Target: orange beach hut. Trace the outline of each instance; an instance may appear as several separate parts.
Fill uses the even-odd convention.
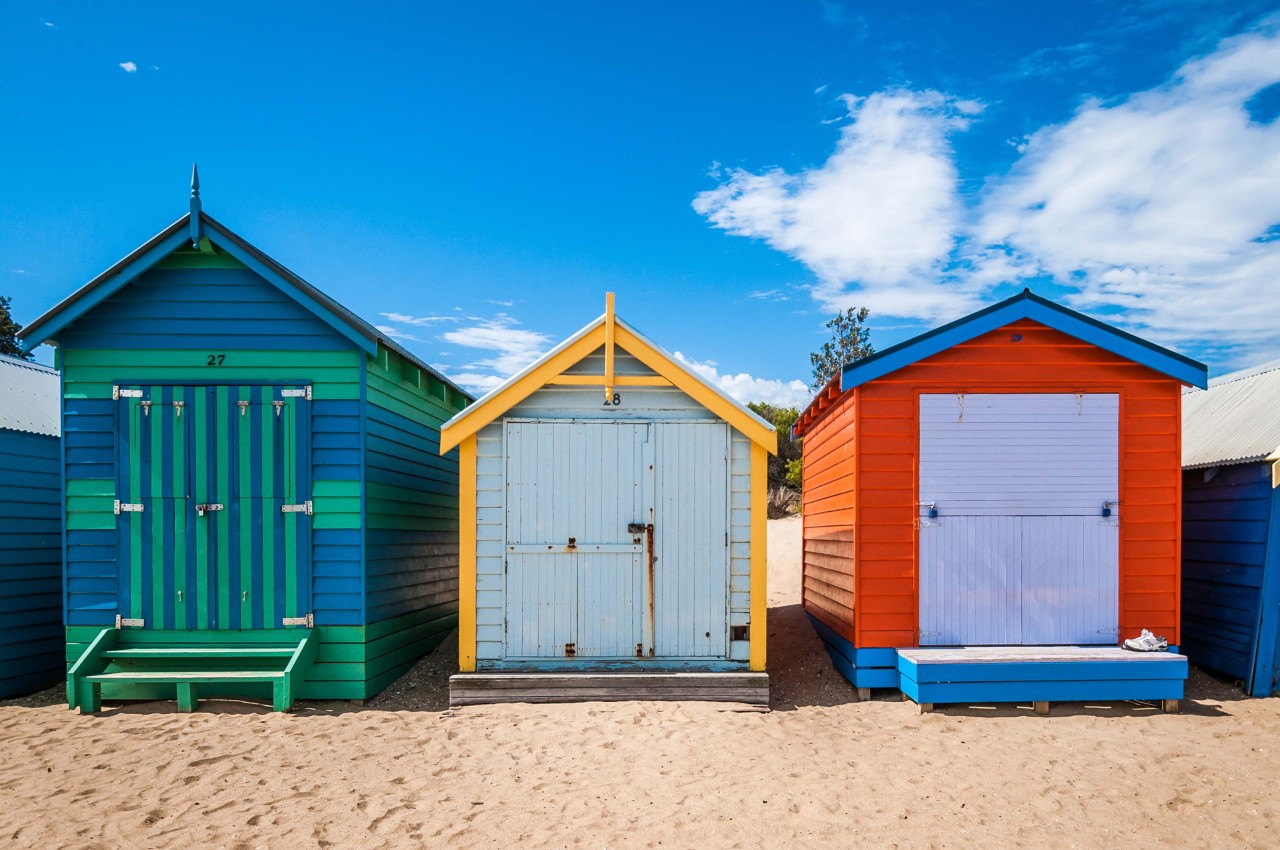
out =
[[[1180,699],[1187,666],[1177,651],[1179,615],[1180,479],[1180,395],[1183,385],[1206,386],[1206,368],[1195,361],[1027,292],[844,367],[800,416],[793,433],[803,440],[804,607],[841,672],[860,689],[898,687],[919,703],[1115,699]],[[1118,645],[1146,628],[1167,638],[1174,652],[1126,653]]]

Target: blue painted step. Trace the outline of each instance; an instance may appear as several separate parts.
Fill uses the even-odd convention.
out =
[[[1174,653],[1134,653],[1118,647],[974,647],[898,649],[899,689],[918,704],[953,703],[1040,702],[1098,700],[1177,700],[1182,698],[1189,667],[1185,657]]]

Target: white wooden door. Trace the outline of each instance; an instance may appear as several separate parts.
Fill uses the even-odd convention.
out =
[[[729,430],[725,423],[655,423],[655,532],[657,555],[655,566],[655,654],[659,657],[700,658],[726,658],[727,650],[729,574],[728,521],[728,468]]]
[[[920,583],[921,645],[1113,644],[1118,629],[1118,490],[1119,400],[1116,394],[921,394],[919,407]]]
[[[511,658],[560,657],[634,658],[650,644],[646,636],[648,595],[644,538],[628,532],[629,523],[648,523],[649,424],[623,422],[515,421],[506,423],[506,655]]]

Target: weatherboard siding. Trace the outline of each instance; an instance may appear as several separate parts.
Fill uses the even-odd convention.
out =
[[[351,348],[351,344],[312,312],[225,253],[209,257],[190,251],[176,255],[147,271],[101,303],[60,334],[59,344],[67,349],[136,348],[171,349],[205,349],[209,351],[285,349],[315,351],[339,351]]]
[[[467,400],[443,383],[395,353],[380,347],[377,357],[368,360],[365,433],[366,517],[366,622],[371,624],[430,611],[431,617],[398,634],[406,644],[419,644],[418,656],[433,647],[456,625],[458,593],[458,453],[439,454],[439,426],[464,406]]]
[[[1268,545],[1276,545],[1271,521],[1273,496],[1269,462],[1223,466],[1214,470],[1196,469],[1183,472],[1182,651],[1198,665],[1220,671],[1248,683],[1254,678],[1255,658],[1259,648],[1259,627]],[[1261,683],[1270,693],[1270,682]]]
[[[831,410],[804,434],[803,491],[804,495],[802,600],[806,611],[846,639],[853,641],[856,604],[854,596],[855,559],[854,555],[856,486],[855,454],[856,438],[856,390],[836,399]]]
[[[60,439],[53,436],[0,429],[0,698],[19,695],[56,681],[61,669],[61,478],[59,474]]]
[[[851,580],[854,598],[852,642],[858,647],[918,646],[917,417],[919,392],[1115,392],[1121,395],[1120,430],[1121,537],[1120,544],[1120,629],[1127,636],[1147,627],[1177,643],[1179,635],[1180,382],[1034,321],[1022,320],[952,347],[852,389],[819,422],[833,425],[829,438],[816,426],[805,437],[806,469],[811,452],[844,451],[838,444],[853,439],[856,473],[853,484],[834,459],[814,474],[832,476],[810,491],[806,477],[805,512],[820,510],[823,519],[807,519],[806,540],[815,540],[820,527],[855,536],[856,571],[847,557],[823,561],[832,574],[823,581],[829,589]],[[829,610],[837,600],[821,600],[817,586],[805,599],[806,610],[838,632],[849,625]],[[846,414],[849,395],[855,395],[854,412]],[[820,560],[806,554],[806,565]],[[838,425],[832,417],[849,416]]]

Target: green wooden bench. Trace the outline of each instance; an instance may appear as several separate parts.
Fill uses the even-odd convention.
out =
[[[200,686],[241,683],[271,683],[274,711],[288,711],[318,653],[319,643],[314,631],[274,632],[260,637],[247,633],[219,633],[158,635],[108,628],[99,633],[68,672],[68,706],[86,715],[100,711],[102,685],[119,684],[175,685],[179,711],[190,712],[197,708]],[[262,644],[237,642],[262,637]],[[269,668],[261,665],[274,661],[284,666]],[[236,670],[234,664],[242,660],[247,664]]]

